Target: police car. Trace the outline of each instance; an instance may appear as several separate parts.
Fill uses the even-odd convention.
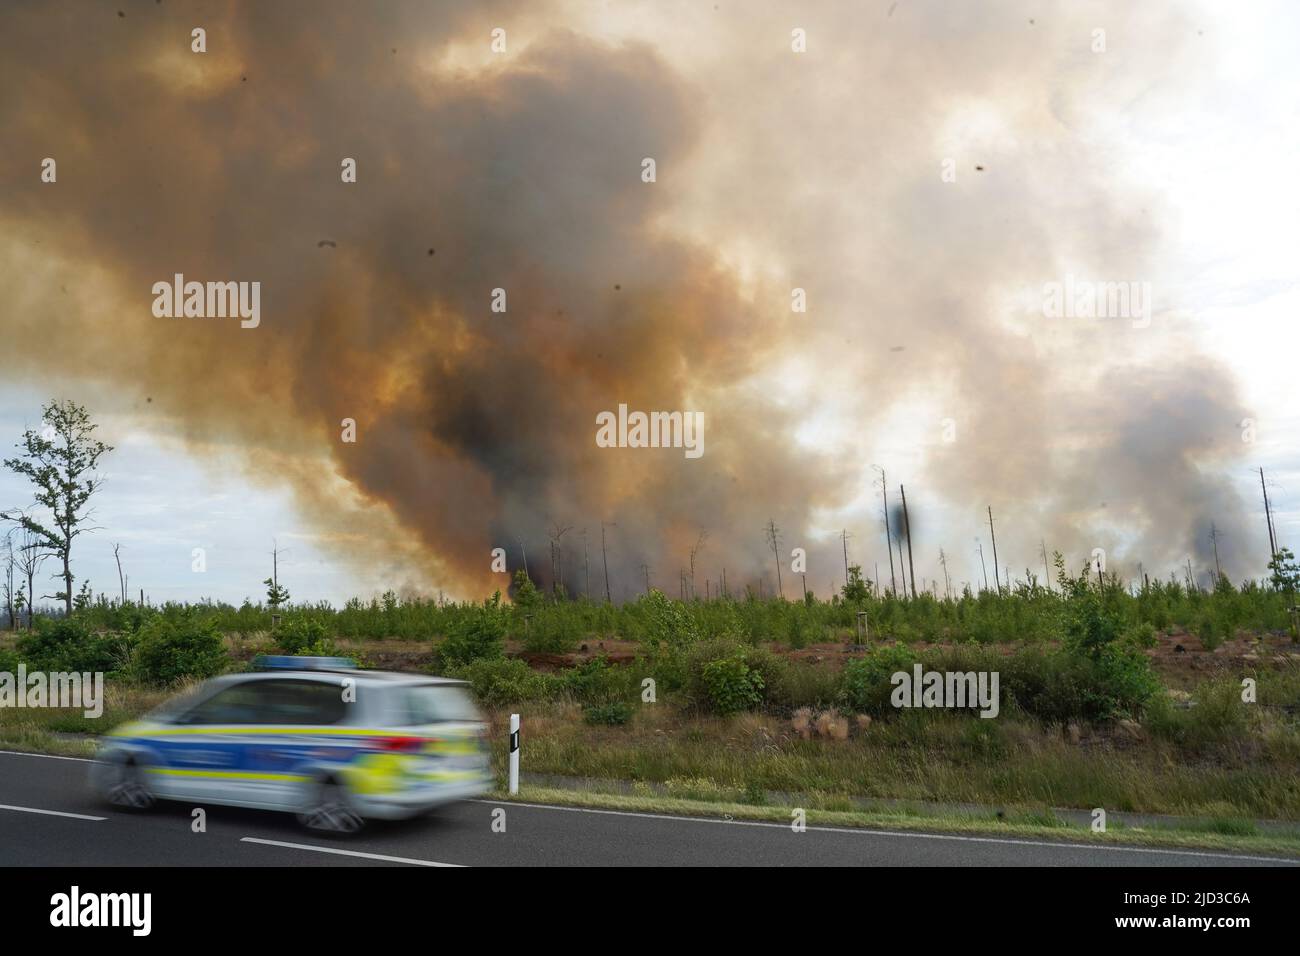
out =
[[[261,657],[255,662],[256,672],[216,677],[137,721],[116,728],[97,754],[90,779],[99,793],[115,806],[142,811],[161,799],[295,812],[308,829],[336,833],[356,832],[371,818],[395,819],[418,815],[449,802],[485,793],[492,784],[484,723],[463,682],[436,677],[360,670],[347,658]]]

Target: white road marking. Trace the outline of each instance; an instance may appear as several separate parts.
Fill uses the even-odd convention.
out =
[[[13,755],[29,757],[38,757],[48,759],[52,759],[67,760],[83,762],[93,762],[93,758],[85,757],[76,757],[26,752],[20,752],[4,750],[0,750],[0,755]]]
[[[7,805],[0,805],[0,810],[7,810],[78,819],[98,822],[106,820],[106,817],[81,814],[77,813]]]
[[[806,830],[861,835],[885,836],[985,843],[1142,853],[1298,865],[1300,861],[1296,859],[1198,851],[1041,841],[914,832],[816,826],[807,826]],[[496,801],[478,798],[470,802],[551,810],[627,816],[682,822],[706,823],[787,829],[789,824],[759,821],[727,820],[582,807],[569,807],[508,801]],[[455,867],[460,865],[368,854],[337,849],[244,838],[248,842],[256,842],[289,847],[422,865]],[[0,750],[0,755],[12,755],[87,762],[93,762],[93,758],[84,758]],[[52,811],[28,810],[33,812],[84,818],[97,821],[107,819]],[[0,806],[0,809],[27,810],[28,808]]]
[[[1199,851],[1106,845],[1093,845],[1062,841],[1044,841],[872,829],[819,826],[808,825],[805,829],[812,831],[869,836],[881,836],[1043,847],[1187,856],[1300,865],[1300,860],[1293,858],[1280,858]],[[672,821],[772,828],[789,830],[790,824],[773,822],[706,818],[595,808],[537,804],[506,800],[495,801],[479,798],[472,801],[506,807],[519,806],[539,809],[625,816]]]
[[[356,851],[335,848],[293,843],[249,837],[243,837],[240,842],[253,843],[295,849],[384,861],[431,867],[442,867],[461,868],[462,865]]]

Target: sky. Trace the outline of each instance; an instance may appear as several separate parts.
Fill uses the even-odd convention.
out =
[[[763,526],[776,522],[789,597],[791,548],[808,550],[808,587],[824,595],[844,582],[841,530],[869,578],[889,571],[875,465],[886,470],[891,508],[906,485],[917,578],[942,582],[941,547],[954,585],[979,582],[992,506],[1001,562],[1014,578],[1041,569],[1040,543],[1078,567],[1099,546],[1117,572],[1168,575],[1189,559],[1203,583],[1212,569],[1211,521],[1228,575],[1261,576],[1268,552],[1257,469],[1265,468],[1282,544],[1296,541],[1300,386],[1295,373],[1300,130],[1294,119],[1296,9],[1291,4],[898,3],[387,3],[365,16],[347,4],[120,4],[123,14],[58,3],[0,11],[0,84],[31,93],[0,99],[0,341],[0,447],[9,448],[55,396],[86,403],[112,446],[90,533],[78,541],[73,570],[97,591],[117,592],[116,542],[131,586],[157,600],[258,598],[275,546],[293,599],[341,601],[384,591],[477,598],[506,583],[490,566],[493,547],[546,581],[548,540],[560,533],[565,583],[580,591],[605,522],[614,598],[635,596],[646,576],[672,595],[696,545],[700,580],[776,588]],[[261,322],[156,316],[152,284],[180,272],[198,281],[260,280]],[[619,407],[702,412],[707,451],[597,447],[595,415]],[[1046,288],[1076,281],[1147,289],[1147,315],[1049,316]],[[25,506],[31,495],[18,477],[0,470],[0,507]],[[357,182],[340,180],[342,158],[356,159]],[[57,159],[57,182],[40,180],[44,158]],[[343,418],[357,421],[357,442],[340,440]],[[206,29],[206,52],[191,50],[193,27]]]

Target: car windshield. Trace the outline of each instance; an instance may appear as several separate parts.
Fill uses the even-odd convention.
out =
[[[190,688],[179,694],[169,699],[145,714],[145,719],[165,723],[175,722],[178,716],[189,710],[209,689],[207,684],[201,684]]]
[[[456,685],[417,685],[400,690],[397,718],[398,725],[407,726],[449,721],[480,721],[480,716],[471,698],[464,688]]]

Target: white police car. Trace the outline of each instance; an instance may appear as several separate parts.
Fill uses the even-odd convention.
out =
[[[291,811],[310,829],[338,833],[356,832],[368,818],[394,819],[417,815],[449,802],[487,792],[492,782],[483,721],[463,682],[427,676],[358,670],[344,658],[260,657],[257,672],[216,677],[137,721],[116,728],[99,750],[91,774],[92,785],[114,806],[146,810],[158,799]]]

